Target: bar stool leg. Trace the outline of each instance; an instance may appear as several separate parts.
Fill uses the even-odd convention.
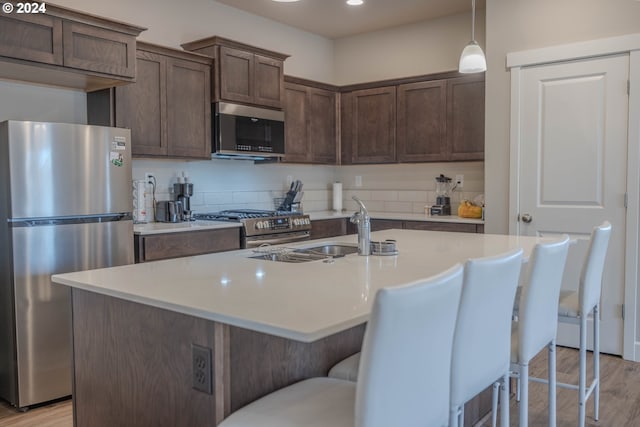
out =
[[[557,382],[556,375],[556,344],[555,339],[548,344],[548,376],[549,380],[548,385],[549,413],[549,427],[556,427],[556,386]]]
[[[580,359],[579,364],[579,385],[578,389],[579,399],[579,427],[585,427],[586,411],[586,404],[585,400],[586,396],[586,378],[587,332],[587,313],[581,313],[580,322],[580,348],[579,355]]]
[[[599,421],[599,408],[600,386],[600,366],[599,361],[600,333],[599,304],[596,304],[593,311],[594,325],[594,349],[593,353],[594,363],[594,379],[596,383],[594,391],[594,417],[595,421]]]
[[[526,427],[528,424],[528,385],[529,379],[528,368],[528,364],[519,365],[520,377],[521,382],[520,391],[521,397],[519,405],[519,427]]]
[[[500,410],[501,420],[500,427],[509,427],[509,373],[507,372],[502,379],[500,400],[501,404]]]
[[[495,382],[493,385],[492,396],[492,427],[497,427],[497,422],[498,402],[499,389],[500,385],[499,382]]]

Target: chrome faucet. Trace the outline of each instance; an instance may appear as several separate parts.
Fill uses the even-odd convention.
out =
[[[370,255],[370,218],[367,209],[361,200],[357,197],[353,195],[352,199],[358,203],[360,207],[359,212],[355,212],[350,219],[351,222],[357,225],[358,239],[358,254],[364,256]]]

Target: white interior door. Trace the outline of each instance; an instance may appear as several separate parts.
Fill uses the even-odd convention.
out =
[[[516,224],[516,233],[526,235],[554,235],[566,232],[578,241],[571,247],[563,286],[564,290],[577,289],[580,268],[584,257],[592,228],[607,219],[613,226],[604,275],[601,305],[601,349],[605,352],[622,355],[623,345],[622,305],[624,300],[625,243],[626,217],[625,199],[627,168],[627,141],[629,56],[623,54],[591,59],[528,67],[521,70],[519,85],[519,127],[517,136],[519,140],[518,210],[520,220]],[[575,325],[559,324],[558,344],[577,347],[579,336]]]

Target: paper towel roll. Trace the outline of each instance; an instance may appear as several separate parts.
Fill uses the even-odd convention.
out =
[[[343,200],[342,191],[342,183],[340,182],[336,182],[334,183],[333,184],[333,210],[337,212],[341,212],[342,210],[342,198]]]
[[[134,210],[133,212],[134,222],[139,223],[146,223],[148,220],[147,209],[147,205],[146,182],[143,180],[135,180],[133,183],[133,198]]]

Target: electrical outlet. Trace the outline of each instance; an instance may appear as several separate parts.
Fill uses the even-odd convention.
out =
[[[144,177],[145,183],[149,183],[152,177],[154,177],[153,173],[146,172],[144,175]]]
[[[464,175],[460,174],[455,176],[455,182],[457,186],[457,188],[463,188],[464,182]]]
[[[212,358],[211,356],[212,352],[211,348],[203,347],[192,343],[192,387],[196,390],[209,394],[212,394]]]
[[[355,176],[355,187],[362,187],[362,176]]]

